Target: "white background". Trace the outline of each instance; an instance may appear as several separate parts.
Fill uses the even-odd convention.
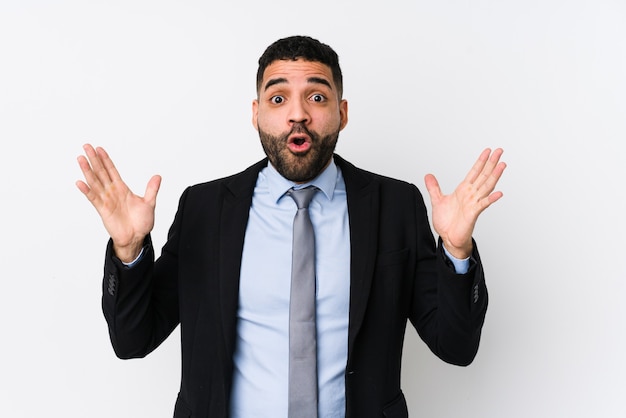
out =
[[[179,331],[146,359],[125,361],[114,358],[100,306],[102,263],[107,236],[95,211],[73,184],[82,176],[75,159],[85,141],[106,147],[129,185],[141,195],[151,174],[163,175],[153,239],[161,248],[184,186],[240,171],[263,155],[250,120],[257,58],[278,37],[305,33],[333,46],[340,54],[351,120],[341,136],[337,152],[363,168],[416,183],[424,192],[423,175],[433,171],[447,193],[459,182],[483,148],[503,146],[508,167],[499,187],[506,196],[481,216],[475,233],[485,265],[491,300],[478,357],[468,369],[447,365],[435,358],[413,332],[408,332],[402,382],[413,417],[626,417],[626,292],[623,143],[626,138],[626,4],[623,0],[415,1],[187,1],[138,0],[72,1],[1,0],[0,5],[0,330],[0,417],[171,417],[179,382]]]

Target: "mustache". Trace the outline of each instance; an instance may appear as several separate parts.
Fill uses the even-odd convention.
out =
[[[285,135],[285,139],[294,134],[305,134],[311,138],[312,140],[317,137],[316,136],[315,134],[308,130],[304,124],[300,122],[296,122],[298,123],[294,123],[290,131]]]

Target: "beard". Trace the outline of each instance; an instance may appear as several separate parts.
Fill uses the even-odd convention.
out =
[[[298,123],[293,126],[290,132],[279,136],[275,136],[265,132],[259,127],[258,131],[263,149],[269,160],[274,167],[284,178],[297,183],[304,183],[314,179],[326,168],[334,152],[338,140],[339,132],[339,128],[337,131],[325,136],[321,136],[313,131],[309,131],[304,125]],[[311,146],[306,152],[295,154],[287,147],[289,136],[295,133],[306,133],[309,137],[311,141]]]

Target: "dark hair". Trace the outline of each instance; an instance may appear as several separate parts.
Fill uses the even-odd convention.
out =
[[[343,88],[342,73],[339,64],[338,54],[329,46],[307,36],[290,36],[276,41],[267,48],[258,61],[259,66],[257,72],[257,94],[260,90],[265,69],[276,60],[296,60],[300,58],[307,61],[318,62],[327,65],[332,71],[333,81],[337,88],[339,98],[342,98]]]

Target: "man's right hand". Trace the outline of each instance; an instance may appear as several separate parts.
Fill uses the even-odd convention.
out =
[[[123,181],[109,156],[103,148],[98,147],[94,149],[89,143],[83,146],[86,156],[82,155],[78,157],[78,163],[84,175],[86,182],[80,180],[76,182],[78,188],[94,206],[101,217],[107,231],[112,239],[116,256],[122,261],[128,263],[135,260],[140,253],[145,238],[150,232],[154,225],[156,198],[161,182],[161,177],[157,175],[153,176],[148,183],[143,197],[134,194]]]

